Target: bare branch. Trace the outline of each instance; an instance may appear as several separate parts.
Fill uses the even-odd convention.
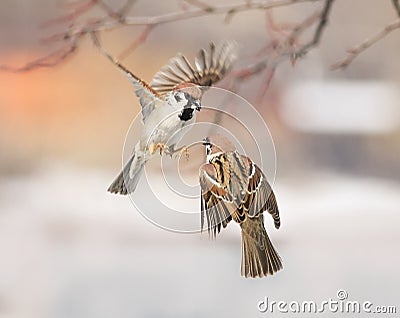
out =
[[[203,10],[207,12],[211,12],[213,9],[213,7],[204,2],[200,0],[183,0],[186,2],[192,5],[202,9]]]
[[[320,12],[316,12],[308,17],[302,22],[292,28],[292,33],[288,36],[288,40],[289,44],[293,44],[296,42],[296,38],[303,32],[310,27],[317,21],[319,20],[323,13],[322,11],[318,11]]]
[[[320,18],[320,20],[313,37],[311,41],[308,43],[302,46],[300,49],[293,53],[293,58],[296,59],[305,55],[312,48],[318,45],[320,41],[324,29],[325,29],[328,19],[329,14],[333,4],[334,0],[326,0],[325,5],[322,11]]]
[[[347,67],[357,56],[376,43],[381,40],[394,30],[400,28],[400,19],[398,19],[384,27],[383,29],[365,40],[360,44],[354,47],[348,51],[348,55],[344,58],[331,66],[331,69],[334,70]]]
[[[328,16],[333,4],[333,0],[326,0],[324,6],[321,11],[315,12],[298,24],[276,24],[273,20],[272,15],[268,10],[267,15],[267,25],[270,32],[270,40],[268,45],[262,49],[263,55],[256,64],[257,68],[245,68],[244,73],[247,77],[255,75],[265,69],[265,76],[256,99],[256,104],[260,104],[267,91],[275,73],[277,66],[289,58],[294,63],[301,57],[305,55],[310,49],[318,44],[322,35],[324,29],[327,23]],[[318,24],[312,39],[303,46],[298,45],[300,35],[318,22]],[[279,35],[276,38],[275,34]],[[300,46],[300,48],[295,48]]]
[[[36,59],[24,65],[19,67],[15,67],[6,65],[0,65],[0,71],[4,71],[17,73],[30,71],[39,68],[46,68],[53,67],[64,61],[68,58],[72,56],[72,54],[76,51],[77,47],[77,38],[72,39],[71,43],[45,56]]]
[[[57,18],[47,21],[41,25],[43,26],[41,27],[48,27],[52,25],[57,24],[63,23],[74,20],[85,13],[91,9],[97,4],[98,0],[88,0],[87,2],[79,5],[78,4],[74,4],[75,8],[73,12]]]
[[[250,11],[258,11],[265,12],[266,16],[268,42],[253,56],[249,56],[248,62],[240,69],[232,70],[225,82],[229,89],[237,92],[240,88],[240,84],[251,77],[263,73],[264,78],[256,99],[259,103],[265,94],[280,63],[290,60],[293,64],[320,43],[333,6],[334,0],[242,0],[238,3],[227,2],[215,6],[211,0],[180,0],[180,5],[184,4],[184,9],[155,16],[127,16],[132,6],[138,0],[126,0],[122,7],[115,9],[104,0],[81,0],[67,3],[68,12],[60,17],[51,20],[43,25],[47,27],[56,24],[68,24],[63,31],[44,39],[45,43],[58,43],[59,49],[47,55],[29,62],[22,66],[16,67],[4,65],[0,65],[0,71],[17,72],[22,72],[44,67],[52,67],[71,57],[78,47],[78,42],[86,35],[91,35],[94,43],[104,55],[108,54],[101,48],[96,36],[104,31],[130,26],[141,26],[142,30],[119,56],[120,61],[125,58],[138,47],[145,42],[155,28],[163,24],[169,24],[174,22],[215,15],[221,15],[228,23],[236,13]],[[390,33],[400,27],[400,0],[390,0],[399,18],[388,25],[383,29],[365,40],[360,44],[349,50],[347,56],[332,66],[332,69],[344,68],[350,64],[356,57]],[[298,23],[274,23],[271,9],[303,3],[321,3],[320,9]],[[302,35],[312,28],[316,28],[307,40],[303,42]],[[90,14],[94,15],[94,8],[101,9],[99,17],[86,17]],[[114,63],[120,64],[108,56]]]
[[[118,61],[103,48],[97,36],[96,32],[92,32],[90,33],[92,41],[95,46],[103,56],[107,58],[110,62],[116,66],[122,71],[125,73],[130,73],[125,67],[121,65]]]
[[[398,0],[392,0],[393,5],[396,11],[398,16],[400,17],[400,4]]]
[[[249,65],[246,67],[235,71],[234,69],[231,73],[231,74],[236,80],[241,81],[246,79],[249,77],[259,73],[263,70],[264,70],[267,65],[266,61],[262,60],[254,64]]]
[[[265,77],[261,86],[260,85],[260,90],[256,98],[256,103],[257,105],[261,104],[262,101],[266,93],[270,86],[271,82],[276,70],[276,67],[274,67],[267,69],[267,71]]]
[[[45,26],[61,23],[70,22],[70,26],[64,32],[52,35],[45,40],[48,41],[69,41],[74,38],[76,42],[88,33],[114,29],[125,26],[147,26],[139,36],[123,53],[124,57],[131,52],[139,45],[144,42],[154,27],[161,24],[165,24],[173,22],[211,15],[231,15],[238,12],[254,10],[267,10],[274,8],[309,2],[320,2],[323,0],[267,0],[251,1],[245,0],[242,3],[213,6],[206,4],[201,0],[187,0],[196,7],[190,10],[167,13],[158,16],[140,17],[126,17],[125,14],[136,0],[127,0],[126,4],[119,10],[115,11],[101,0],[88,0],[82,4],[76,1],[69,6],[74,8],[72,13],[63,16],[52,20],[46,23]],[[57,65],[56,61],[61,62],[66,58],[54,59],[54,56],[58,56],[58,51],[47,56],[28,63],[24,66],[17,68],[13,67],[3,66],[1,70],[6,71],[24,70]],[[78,24],[74,21],[97,5],[108,14],[104,17]],[[69,52],[68,56],[75,51],[75,47],[71,47],[69,44],[64,46]],[[46,58],[50,60],[46,63]]]
[[[142,32],[130,46],[128,47],[119,55],[119,59],[122,60],[124,59],[131,53],[140,45],[145,42],[147,38],[155,26],[153,25],[147,25]]]
[[[103,9],[107,14],[110,17],[122,23],[123,23],[126,14],[132,6],[136,1],[137,0],[127,0],[125,4],[118,10],[115,10],[102,0],[97,0],[98,2],[99,7]]]
[[[236,4],[213,6],[211,10],[206,11],[202,8],[196,8],[188,11],[174,12],[157,16],[143,17],[126,17],[122,24],[134,26],[153,25],[163,24],[211,15],[215,15],[226,14],[233,11],[267,10],[273,8],[287,6],[298,3],[313,2],[319,2],[322,0],[271,0],[267,1],[257,1],[248,3],[248,2]],[[121,23],[117,21],[110,21],[103,23],[96,23],[86,27],[90,28],[88,32],[108,30],[116,28],[121,26]],[[82,29],[82,27],[72,27],[69,31],[70,35],[74,35],[77,29]]]

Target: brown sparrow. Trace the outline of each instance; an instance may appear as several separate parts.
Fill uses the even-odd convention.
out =
[[[232,42],[227,41],[217,47],[212,42],[207,50],[201,49],[196,57],[194,68],[189,62],[185,56],[179,53],[155,74],[149,85],[131,72],[117,61],[101,47],[95,35],[93,35],[94,42],[102,54],[123,71],[135,87],[135,93],[139,99],[142,108],[141,112],[144,125],[141,135],[132,155],[120,173],[107,190],[113,193],[127,194],[134,191],[142,174],[145,163],[150,159],[157,149],[160,149],[160,153],[165,150],[171,154],[175,152],[175,146],[181,139],[186,132],[184,128],[195,122],[195,111],[201,111],[201,98],[205,89],[219,81],[228,71],[235,57],[235,51],[236,45]]]
[[[280,225],[279,211],[274,193],[265,176],[257,165],[249,158],[238,153],[232,143],[225,136],[217,135],[203,139],[203,143],[206,148],[206,163],[200,169],[199,177],[201,189],[201,230],[204,226],[204,214],[207,218],[208,231],[213,237],[232,220],[240,224],[242,232],[242,252],[241,275],[247,277],[261,277],[273,274],[283,268],[281,259],[274,248],[265,230],[263,213],[266,209],[274,220],[275,227],[279,229]]]

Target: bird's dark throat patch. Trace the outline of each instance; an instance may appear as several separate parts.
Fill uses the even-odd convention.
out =
[[[186,121],[190,120],[193,116],[193,114],[194,110],[191,108],[184,108],[183,110],[178,116],[181,120]]]

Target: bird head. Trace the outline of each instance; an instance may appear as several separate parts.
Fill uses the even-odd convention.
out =
[[[177,108],[181,110],[179,117],[182,120],[187,121],[193,117],[193,111],[201,111],[201,101],[202,93],[201,89],[197,86],[193,84],[189,83],[185,83],[179,85],[172,90],[170,94],[170,104]]]
[[[203,139],[203,145],[204,145],[206,149],[207,161],[209,161],[213,158],[222,154],[223,153],[228,152],[235,151],[235,147],[232,143],[227,137],[218,134],[216,135],[212,135]]]

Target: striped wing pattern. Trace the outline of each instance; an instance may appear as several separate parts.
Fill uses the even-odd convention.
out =
[[[150,85],[156,92],[163,95],[174,89],[179,85],[185,83],[192,83],[201,86],[211,86],[217,82],[227,73],[236,57],[235,53],[236,49],[236,43],[231,41],[224,41],[220,46],[215,46],[214,43],[210,43],[208,50],[203,49],[199,51],[195,60],[195,66],[192,66],[185,56],[179,53],[173,58],[158,72],[156,73],[151,82]]]
[[[270,213],[274,220],[275,227],[279,229],[280,225],[280,220],[279,211],[274,192],[273,191],[265,176],[257,165],[253,163],[251,159],[243,156],[248,162],[250,166],[248,180],[248,186],[245,197],[243,198],[242,205],[243,212],[249,216],[250,218],[260,216],[258,215],[266,210]]]
[[[212,164],[205,164],[200,169],[200,178],[199,178],[201,189],[201,229],[203,231],[205,215],[207,220],[207,228],[210,235],[214,237],[221,231],[221,224],[224,229],[232,219],[231,214],[233,213],[232,208],[233,199],[225,188],[218,183],[217,178],[217,172]]]
[[[274,220],[275,226],[278,230],[280,226],[280,220],[279,211],[275,196],[269,183],[259,167],[255,164],[247,157],[240,155],[236,152],[225,153],[224,156],[229,156],[230,168],[229,174],[224,173],[225,177],[229,176],[229,180],[221,180],[221,175],[223,172],[222,163],[225,159],[215,159],[212,164],[204,164],[200,170],[200,181],[202,197],[201,201],[202,225],[202,230],[204,226],[204,216],[206,216],[208,228],[214,236],[220,232],[221,228],[226,226],[232,218],[239,223],[245,222],[247,218],[256,218],[266,210],[270,213]]]

